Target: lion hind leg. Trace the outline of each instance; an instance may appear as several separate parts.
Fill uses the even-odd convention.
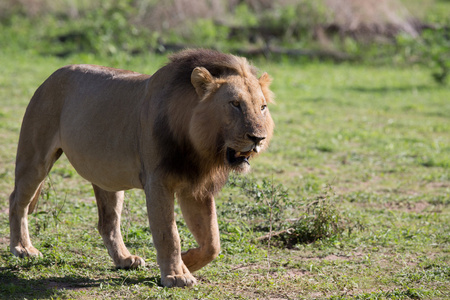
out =
[[[30,196],[25,193],[16,187],[10,197],[10,208],[9,212],[10,228],[10,249],[13,254],[21,258],[31,256],[42,256],[42,254],[32,245],[29,234],[28,227],[28,221],[27,217],[29,204],[32,198],[39,197],[35,194]]]
[[[41,254],[37,249],[33,247],[29,235],[27,215],[33,212],[37,203],[44,180],[52,166],[62,153],[61,149],[58,149],[44,156],[42,160],[38,152],[32,152],[34,153],[18,151],[16,166],[16,174],[14,190],[9,199],[10,205],[9,215],[10,225],[10,242],[11,252],[18,257],[35,256],[41,256]]]
[[[145,261],[140,257],[135,255],[131,255],[125,245],[121,234],[120,227],[121,212],[123,207],[124,195],[124,191],[114,192],[106,191],[93,184],[94,191],[97,203],[99,216],[98,229],[106,247],[117,268],[129,269],[130,268],[136,268],[141,266],[145,266]]]
[[[198,199],[189,195],[189,193],[180,193],[178,196],[181,209],[185,220],[188,227],[194,236],[199,246],[182,253],[182,260],[191,272],[198,270],[206,265],[219,255],[220,249],[220,242],[214,198],[212,195],[206,196],[202,199]]]

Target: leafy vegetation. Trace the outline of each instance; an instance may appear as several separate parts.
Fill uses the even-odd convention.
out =
[[[331,186],[314,199],[293,199],[285,187],[279,183],[276,187],[273,183],[264,178],[260,184],[241,177],[231,177],[230,187],[238,187],[237,194],[243,193],[244,198],[254,200],[240,203],[230,196],[229,200],[223,203],[221,214],[224,218],[234,218],[237,214],[239,219],[255,233],[259,232],[266,233],[257,240],[266,241],[274,240],[276,246],[294,248],[299,244],[305,244],[324,239],[337,239],[345,230],[350,234],[356,225],[351,223],[337,210],[334,195],[331,195]]]
[[[45,257],[34,259],[18,259],[9,253],[8,198],[14,183],[14,161],[21,121],[26,106],[36,88],[56,69],[66,64],[87,63],[111,66],[152,74],[167,61],[166,55],[157,54],[172,49],[170,43],[192,43],[200,46],[204,40],[223,50],[250,45],[243,36],[227,39],[234,28],[202,17],[192,22],[195,34],[168,30],[151,31],[130,19],[141,14],[136,5],[146,1],[112,1],[100,4],[77,0],[73,15],[68,14],[63,4],[49,6],[50,13],[28,11],[12,6],[16,12],[5,14],[0,8],[0,66],[0,251],[0,298],[11,299],[163,298],[248,299],[446,299],[450,297],[450,101],[450,89],[429,75],[434,72],[445,82],[448,78],[448,39],[445,24],[450,3],[436,0],[430,14],[421,16],[427,23],[443,24],[441,29],[425,31],[418,40],[402,35],[396,36],[395,43],[372,46],[347,39],[335,43],[351,55],[366,52],[366,59],[335,64],[330,61],[311,61],[284,56],[254,57],[254,64],[274,78],[273,87],[277,103],[270,108],[277,128],[270,149],[251,164],[253,171],[250,176],[233,176],[216,199],[222,247],[220,257],[195,274],[200,284],[192,289],[167,289],[159,286],[160,278],[148,223],[143,192],[135,190],[127,191],[122,223],[123,236],[130,251],[143,257],[148,266],[137,270],[115,270],[96,228],[97,210],[91,185],[80,177],[64,157],[56,163],[48,179],[36,211],[29,218],[32,241]],[[233,25],[249,31],[262,22],[276,28],[287,22],[298,29],[305,19],[292,19],[300,12],[290,5],[267,13],[256,11],[248,5],[241,4],[234,9],[238,17]],[[176,213],[183,249],[195,246],[178,207]],[[280,45],[285,46],[295,39],[297,33],[284,31]],[[308,40],[296,40],[295,45],[315,47]],[[312,14],[313,4],[300,8]],[[266,42],[257,38],[254,44],[262,45]]]
[[[391,0],[380,2],[376,0],[359,1],[355,0],[324,0],[318,1],[302,0],[270,1],[264,0],[252,1],[194,0],[153,1],[147,0],[93,2],[79,0],[54,4],[51,0],[28,1],[5,0],[0,6],[0,28],[3,33],[0,40],[4,45],[15,45],[22,50],[28,49],[49,55],[66,56],[76,53],[89,53],[105,56],[115,56],[125,52],[131,55],[168,52],[186,47],[211,47],[219,50],[274,57],[281,55],[342,61],[351,60],[389,64],[404,64],[419,63],[429,67],[433,78],[440,83],[447,83],[450,18],[444,13],[448,8],[445,0],[407,1]]]

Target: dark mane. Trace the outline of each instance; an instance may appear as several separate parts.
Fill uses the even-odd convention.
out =
[[[159,141],[160,145],[166,145],[160,149],[160,154],[162,158],[161,163],[159,166],[165,173],[173,178],[180,180],[189,182],[191,189],[196,192],[197,196],[203,193],[217,194],[220,190],[227,180],[229,171],[225,168],[211,164],[199,157],[191,143],[186,139],[180,140],[176,140],[172,131],[170,131],[167,116],[160,116],[155,123],[155,133],[154,137]],[[202,167],[202,164],[208,164],[209,168]]]
[[[219,139],[216,143],[217,153],[212,153],[211,157],[200,157],[186,133],[186,128],[172,128],[173,120],[181,119],[190,112],[190,105],[186,106],[181,110],[177,108],[171,112],[171,108],[186,104],[190,101],[198,101],[198,97],[191,82],[192,71],[197,67],[205,67],[215,78],[224,78],[231,75],[235,75],[247,78],[256,77],[256,69],[244,58],[205,49],[188,49],[175,54],[170,57],[170,62],[160,70],[168,73],[167,84],[171,88],[166,90],[163,98],[157,103],[159,112],[154,124],[154,136],[159,145],[159,152],[161,159],[159,168],[167,175],[188,182],[196,192],[208,192],[213,193],[218,192],[227,179],[229,171],[222,163],[218,163],[217,158],[222,156],[223,141]]]
[[[256,76],[256,68],[250,65],[246,59],[244,58],[222,53],[208,49],[188,49],[170,56],[170,62],[168,65],[175,67],[175,73],[172,78],[173,82],[179,84],[184,84],[192,86],[191,83],[191,74],[194,68],[199,67],[204,67],[215,77],[223,77],[229,75],[238,75],[244,77]]]

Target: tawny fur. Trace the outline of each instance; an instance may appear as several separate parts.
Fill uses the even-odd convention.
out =
[[[266,105],[272,101],[272,94],[269,89],[270,79],[266,72],[258,79],[254,68],[243,58],[208,50],[186,50],[172,56],[169,63],[151,76],[128,71],[90,65],[73,65],[59,69],[40,86],[32,98],[24,116],[17,153],[15,187],[10,199],[11,252],[20,257],[42,255],[30,242],[26,216],[35,208],[43,182],[54,163],[63,152],[80,175],[92,183],[97,201],[99,217],[98,229],[116,266],[122,268],[134,268],[146,264],[142,258],[130,254],[123,242],[120,230],[120,219],[125,189],[139,188],[145,190],[149,220],[161,275],[161,281],[164,286],[192,286],[196,281],[191,272],[200,269],[216,257],[221,249],[213,195],[223,187],[230,171],[245,172],[249,169],[248,160],[267,147],[273,131],[273,122]],[[187,224],[199,246],[182,253],[174,216],[174,200],[175,194]]]

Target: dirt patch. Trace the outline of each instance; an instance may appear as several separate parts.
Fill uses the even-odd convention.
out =
[[[388,209],[391,210],[398,210],[407,212],[411,212],[420,213],[425,211],[430,205],[429,203],[422,201],[420,202],[415,202],[417,203],[409,202],[389,202],[383,205]]]
[[[248,265],[241,265],[236,267],[231,270],[237,270],[248,271],[248,275],[258,277],[267,277],[267,276],[271,278],[286,278],[299,277],[304,276],[309,274],[309,272],[305,270],[303,270],[292,268],[286,268],[285,270],[281,271],[270,271],[265,275],[261,273],[261,270],[266,268],[268,266],[263,266],[259,264],[252,264]]]
[[[421,213],[438,212],[441,210],[437,207],[425,201],[415,202],[399,201],[401,202],[372,203],[355,202],[351,204],[362,208],[383,209],[387,210],[404,212],[411,213]]]
[[[358,252],[356,253],[352,253],[348,255],[335,254],[331,254],[324,257],[306,257],[307,259],[314,260],[325,260],[330,261],[349,260],[353,260],[359,258],[363,256],[363,253]]]
[[[303,270],[291,268],[289,269],[284,270],[286,271],[271,271],[265,275],[261,274],[254,274],[255,277],[268,277],[274,279],[279,279],[288,280],[294,278],[306,276],[310,274],[310,272]]]
[[[429,189],[438,189],[442,188],[443,189],[450,188],[450,182],[431,182],[426,185]]]
[[[321,292],[312,292],[314,293],[310,293],[308,296],[312,297],[312,298],[316,299],[324,297],[324,294]]]
[[[286,271],[287,272],[282,274],[282,277],[299,277],[304,276],[309,274],[309,272],[304,270],[294,269],[289,269]]]
[[[325,257],[324,256],[323,260],[335,261],[336,260],[346,260],[349,258],[345,256],[329,255]]]
[[[255,264],[247,264],[249,265],[242,264],[244,265],[239,265],[232,269],[232,271],[237,270],[251,270],[260,269],[261,267],[261,265]]]
[[[381,181],[381,177],[377,176],[372,176],[366,180],[360,181],[362,180],[349,181],[340,183],[333,186],[334,192],[335,190],[336,195],[341,195],[343,196],[349,194],[363,192],[368,193],[377,191],[380,187]]]

